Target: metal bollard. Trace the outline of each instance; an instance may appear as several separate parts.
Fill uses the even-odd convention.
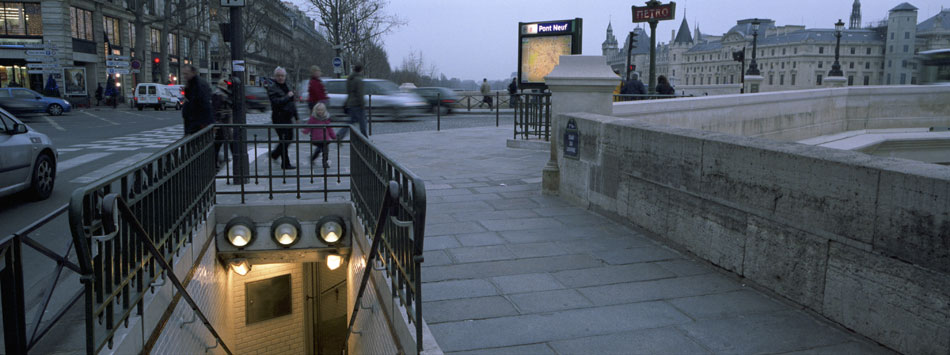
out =
[[[441,93],[437,91],[437,103],[435,107],[435,109],[437,113],[437,131],[440,131],[441,127]]]
[[[496,127],[500,126],[499,125],[500,117],[500,97],[499,92],[496,92],[495,104],[496,118]]]
[[[368,94],[368,102],[369,106],[368,111],[369,111],[368,116],[368,135],[372,135],[373,120],[372,119],[373,115],[372,114],[372,94]]]

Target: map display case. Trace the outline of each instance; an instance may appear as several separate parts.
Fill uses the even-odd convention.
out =
[[[550,73],[558,63],[561,55],[582,54],[582,18],[576,18],[572,20],[549,21],[543,22],[519,22],[518,51],[518,75],[519,89],[545,89],[544,77]]]

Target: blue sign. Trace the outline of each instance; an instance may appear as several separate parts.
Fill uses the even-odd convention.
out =
[[[343,63],[343,62],[342,58],[338,57],[334,57],[336,58],[333,58],[333,62],[332,62],[334,67],[342,67]]]
[[[567,124],[564,135],[564,150],[563,154],[566,158],[579,159],[579,154],[580,144],[579,146],[580,135],[575,119],[570,119]]]

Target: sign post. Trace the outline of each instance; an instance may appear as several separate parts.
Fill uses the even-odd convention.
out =
[[[245,78],[244,55],[244,41],[242,12],[245,0],[221,0],[221,6],[229,8],[230,20],[232,72],[232,122],[236,124],[246,124],[245,95],[244,82]],[[233,159],[233,166],[235,174],[234,183],[239,184],[245,184],[249,175],[249,162],[247,150],[247,134],[246,129],[233,129],[231,140],[230,149]]]
[[[662,4],[658,1],[654,0],[645,1],[647,6],[643,7],[632,6],[633,23],[648,22],[651,30],[650,39],[650,67],[649,86],[648,90],[651,94],[656,92],[656,27],[659,21],[667,20],[671,20],[675,18],[675,1],[668,4]]]
[[[343,61],[341,57],[334,57],[332,62],[333,66],[333,70],[334,74],[342,74],[343,72]]]

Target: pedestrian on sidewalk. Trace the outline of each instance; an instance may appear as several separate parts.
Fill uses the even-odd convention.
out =
[[[510,96],[509,101],[509,106],[510,108],[514,108],[518,100],[517,91],[518,91],[517,78],[512,78],[512,80],[507,89],[509,93]]]
[[[668,80],[663,74],[658,77],[658,83],[656,89],[657,93],[663,95],[675,95],[675,90]]]
[[[274,71],[274,83],[268,87],[268,95],[272,108],[272,115],[271,119],[273,124],[293,124],[297,120],[296,101],[296,94],[286,82],[286,70],[281,67],[277,67]],[[280,141],[276,147],[270,151],[269,157],[273,160],[282,159],[281,168],[285,170],[297,169],[290,161],[289,152],[289,147],[294,137],[294,129],[290,128],[276,128],[275,130]]]
[[[182,76],[186,84],[184,88],[185,94],[182,110],[182,115],[184,123],[184,135],[186,136],[195,133],[208,126],[214,123],[213,114],[211,104],[211,90],[209,85],[201,77],[197,75],[197,69],[192,65],[185,65],[182,69]]]
[[[321,70],[318,66],[314,65],[310,67],[311,77],[308,86],[308,109],[312,112],[314,105],[321,102],[327,104],[329,103],[329,98],[323,83],[320,78],[322,74]]]
[[[359,130],[364,136],[368,136],[367,125],[364,110],[364,94],[362,70],[363,68],[361,64],[355,64],[352,73],[348,76],[346,84],[347,98],[344,105],[344,109],[348,114],[350,118],[350,124],[351,126],[355,123],[359,123]],[[343,127],[337,135],[343,140],[348,134],[350,127]]]
[[[624,83],[621,93],[625,95],[646,95],[647,91],[643,83],[639,79],[639,73],[631,73],[631,78]],[[645,97],[626,97],[624,101],[637,100],[641,100]]]
[[[216,123],[224,124],[228,124],[232,123],[232,115],[233,103],[231,97],[232,94],[225,79],[218,80],[216,89],[212,97],[212,106]],[[232,128],[221,127],[216,128],[214,148],[218,171],[228,160],[227,148],[232,136],[230,133]]]
[[[487,78],[483,78],[483,82],[481,86],[480,91],[483,96],[483,102],[488,104],[490,110],[493,106],[492,100],[492,97],[490,96],[491,92],[491,88],[489,84],[487,82]]]
[[[302,133],[311,135],[311,143],[313,146],[313,153],[310,159],[312,165],[315,162],[317,157],[323,154],[322,165],[325,169],[330,167],[329,154],[329,139],[337,140],[337,136],[332,128],[324,127],[303,128]],[[327,125],[331,123],[330,116],[324,103],[316,103],[311,111],[311,114],[307,123],[314,125]]]
[[[103,88],[101,84],[102,83],[97,83],[97,88],[95,92],[95,96],[96,102],[97,100],[96,106],[99,106],[101,101],[103,98]]]

